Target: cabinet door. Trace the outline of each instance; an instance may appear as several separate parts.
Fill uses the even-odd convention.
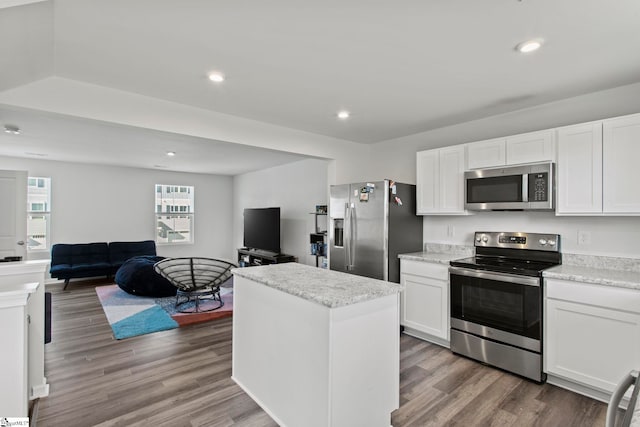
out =
[[[640,168],[638,162],[640,158],[640,114],[603,121],[603,211],[607,213],[640,214],[640,192],[638,188],[640,181]]]
[[[465,158],[465,145],[459,145],[440,149],[439,182],[439,193],[440,212],[445,213],[461,214],[465,213],[464,206],[464,180]]]
[[[585,214],[602,212],[602,122],[565,127],[558,129],[557,187],[557,214]]]
[[[437,212],[439,208],[438,204],[439,200],[439,150],[429,150],[417,152],[416,177],[416,206],[417,214],[425,214]]]
[[[416,330],[440,339],[448,341],[449,326],[448,323],[448,290],[447,281],[440,280],[427,277],[408,274],[401,274],[401,282],[405,287],[402,297],[402,325]]]
[[[506,165],[527,163],[547,161],[551,161],[555,160],[554,151],[554,132],[550,130],[535,132],[512,136],[506,138]]]
[[[632,369],[637,369],[640,364],[640,315],[623,311],[560,300],[547,299],[547,334],[545,346],[548,373],[552,374],[609,392],[613,391],[618,381]]]
[[[468,169],[473,169],[506,165],[506,147],[504,138],[499,138],[485,141],[475,142],[467,144],[467,161]]]

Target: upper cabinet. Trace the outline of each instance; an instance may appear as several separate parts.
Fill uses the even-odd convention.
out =
[[[416,188],[417,194],[417,215],[458,215],[467,213],[464,209],[464,181],[465,159],[465,145],[459,145],[438,149],[422,151],[417,153],[417,162],[416,166],[417,176]]]
[[[603,121],[603,209],[604,213],[640,214],[640,192],[638,188],[640,181],[640,167],[638,161],[640,157],[640,114],[623,117]]]
[[[637,190],[637,184],[640,180],[640,169],[636,161],[640,156],[640,114],[560,128],[557,131],[558,146],[557,173],[557,215],[640,215],[640,194]]]
[[[602,213],[602,122],[596,122],[565,127],[558,129],[558,157],[556,181],[557,189],[557,214],[581,214]]]
[[[501,166],[506,164],[506,142],[505,138],[498,138],[489,140],[470,143],[467,146],[467,165],[468,169],[475,169]]]
[[[475,142],[467,144],[467,165],[468,169],[473,169],[549,161],[555,160],[554,138],[554,134],[552,130],[545,130],[484,141]]]
[[[640,192],[637,188],[640,182],[640,114],[631,115],[535,132],[417,152],[417,215],[460,215],[469,214],[464,209],[464,170],[543,162],[556,162],[556,214],[580,216],[640,216]]]

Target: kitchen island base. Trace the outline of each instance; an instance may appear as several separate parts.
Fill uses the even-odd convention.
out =
[[[234,279],[234,297],[232,379],[281,426],[389,427],[392,412],[399,407],[399,297],[397,293],[349,305],[333,308],[309,301],[237,275]]]

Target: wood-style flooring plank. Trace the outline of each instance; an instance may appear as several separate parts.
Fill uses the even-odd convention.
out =
[[[53,292],[52,343],[45,345],[45,373],[50,384],[50,395],[39,400],[37,426],[101,426],[273,427],[277,425],[258,405],[231,380],[232,320],[228,318],[118,341],[113,336],[95,291],[95,286],[111,284],[103,280],[83,283],[72,283],[65,292],[60,285],[49,286],[47,290]],[[394,427],[457,426],[483,426],[510,427],[543,426],[548,427],[603,426],[606,413],[605,404],[547,384],[541,385],[452,354],[449,350],[406,335],[401,335],[400,408],[392,414],[391,420]]]

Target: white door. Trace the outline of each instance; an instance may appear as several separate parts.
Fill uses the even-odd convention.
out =
[[[27,205],[27,171],[8,171],[0,170],[0,200],[2,201],[0,211],[0,258],[11,256],[20,256],[26,259],[27,217],[26,209]]]

